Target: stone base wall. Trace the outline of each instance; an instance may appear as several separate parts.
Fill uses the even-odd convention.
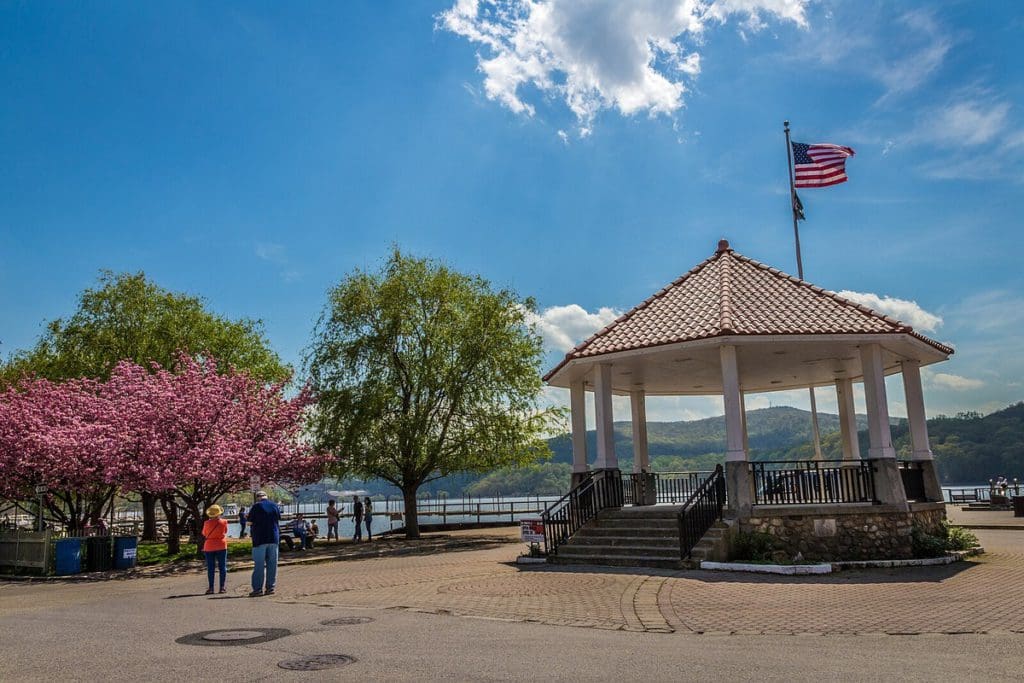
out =
[[[907,559],[913,557],[911,533],[915,523],[929,533],[935,531],[945,518],[945,506],[940,503],[911,504],[911,511],[901,510],[894,506],[872,506],[851,508],[842,506],[802,506],[799,510],[782,506],[755,506],[750,517],[738,519],[738,530],[742,533],[760,532],[774,537],[777,552],[781,551],[791,558],[799,552],[805,560],[827,562],[857,560]]]

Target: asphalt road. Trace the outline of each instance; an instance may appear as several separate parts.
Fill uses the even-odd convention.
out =
[[[375,681],[472,680],[611,680],[847,681],[1024,680],[1024,634],[1006,631],[952,635],[714,635],[685,632],[661,633],[586,628],[416,611],[398,603],[376,608],[339,607],[336,600],[319,604],[313,594],[300,599],[242,597],[244,573],[229,575],[233,591],[226,596],[203,597],[204,577],[195,575],[84,583],[0,583],[0,680],[136,680],[159,681],[201,680],[240,681],[310,679]],[[232,645],[196,645],[177,642],[179,638],[203,631],[285,629],[291,634],[266,642]],[[366,560],[287,568],[280,580],[296,586],[324,575],[366,571]],[[279,664],[316,655],[346,655],[347,663],[321,671],[285,670]],[[322,623],[339,617],[365,617],[368,622],[351,625]],[[1008,604],[1015,604],[1019,586],[1006,586]],[[407,579],[413,581],[423,569],[412,568]],[[730,609],[750,609],[740,602]]]

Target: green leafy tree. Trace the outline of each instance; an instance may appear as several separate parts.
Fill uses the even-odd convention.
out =
[[[234,368],[266,382],[286,381],[291,371],[270,348],[260,321],[247,319],[231,320],[210,312],[202,298],[165,290],[147,279],[144,273],[116,273],[102,270],[96,285],[80,293],[77,310],[68,318],[54,320],[46,324],[44,333],[32,348],[14,353],[0,368],[0,388],[11,385],[23,376],[34,376],[56,381],[85,377],[106,380],[117,363],[125,359],[146,367],[154,363],[165,369],[175,369],[181,351],[195,357],[215,357],[224,372]],[[144,517],[143,538],[154,541],[156,534],[156,495],[143,492],[142,499]]]
[[[80,377],[106,380],[119,361],[128,360],[147,366],[153,362],[169,370],[176,365],[179,352],[215,357],[225,368],[232,366],[264,381],[284,381],[291,371],[270,348],[259,321],[246,319],[230,320],[210,312],[201,298],[169,291],[148,280],[143,272],[119,274],[102,270],[97,285],[80,293],[77,310],[68,319],[56,319],[46,324],[45,332],[32,348],[14,353],[0,369],[0,381],[7,385],[26,374],[57,381]]]
[[[561,412],[539,407],[542,385],[540,377],[541,340],[526,322],[533,301],[520,301],[512,291],[495,289],[480,277],[458,273],[437,262],[406,256],[396,248],[380,272],[355,271],[331,291],[306,360],[311,383],[319,400],[311,422],[318,447],[337,453],[336,468],[340,476],[377,477],[392,483],[404,493],[407,538],[419,538],[416,500],[419,486],[455,472],[484,472],[503,467],[532,463],[550,453],[542,437]]]

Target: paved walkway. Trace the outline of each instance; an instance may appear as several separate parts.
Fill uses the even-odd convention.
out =
[[[1013,529],[1024,531],[1024,517],[1015,517],[1013,511],[964,511],[961,506],[947,505],[946,510],[949,521],[953,524],[970,528]]]
[[[380,558],[360,561],[351,571],[340,571],[329,565],[308,569],[298,582],[284,584],[277,599],[318,605],[383,609],[403,609],[607,629],[666,632],[770,634],[874,634],[1024,632],[1024,609],[1008,595],[1024,583],[1024,535],[1011,531],[980,531],[990,551],[981,557],[946,566],[846,571],[824,576],[787,577],[696,571],[683,572],[589,567],[516,566],[512,563],[521,546],[515,545],[474,552],[410,558]]]
[[[1024,612],[1016,596],[1024,582],[1024,534],[1017,531],[978,531],[988,553],[976,559],[941,567],[849,571],[826,576],[796,577],[582,567],[516,566],[513,561],[524,545],[492,539],[482,548],[425,555],[404,555],[282,567],[277,596],[246,599],[248,573],[229,574],[229,596],[204,597],[205,577],[199,572],[126,581],[35,583],[0,582],[0,680],[43,679],[76,675],[81,678],[266,680],[299,675],[273,666],[284,657],[342,652],[359,660],[343,672],[351,678],[494,680],[535,677],[539,671],[552,680],[723,678],[734,680],[932,680],[941,676],[970,679],[1024,679]],[[191,646],[177,642],[183,635],[204,630],[254,627],[287,627],[293,634],[278,641],[240,648]],[[376,622],[355,628],[331,625],[331,618],[357,615]],[[39,657],[38,643],[51,642],[57,632],[62,645]]]

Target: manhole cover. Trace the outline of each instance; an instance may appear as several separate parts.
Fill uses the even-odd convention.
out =
[[[356,661],[353,657],[341,654],[321,654],[302,658],[290,660],[285,660],[278,663],[278,667],[286,670],[307,671],[311,671],[328,669],[340,667]]]
[[[320,622],[323,625],[358,625],[372,622],[373,618],[362,616],[343,616]]]
[[[261,637],[265,634],[261,631],[255,630],[244,630],[232,631],[228,630],[226,631],[216,631],[203,636],[204,640],[221,641],[229,641],[250,640]]]
[[[231,629],[211,630],[190,634],[177,638],[176,643],[188,645],[213,646],[238,646],[255,644],[274,640],[291,634],[288,629],[272,628],[260,628],[258,629]]]

